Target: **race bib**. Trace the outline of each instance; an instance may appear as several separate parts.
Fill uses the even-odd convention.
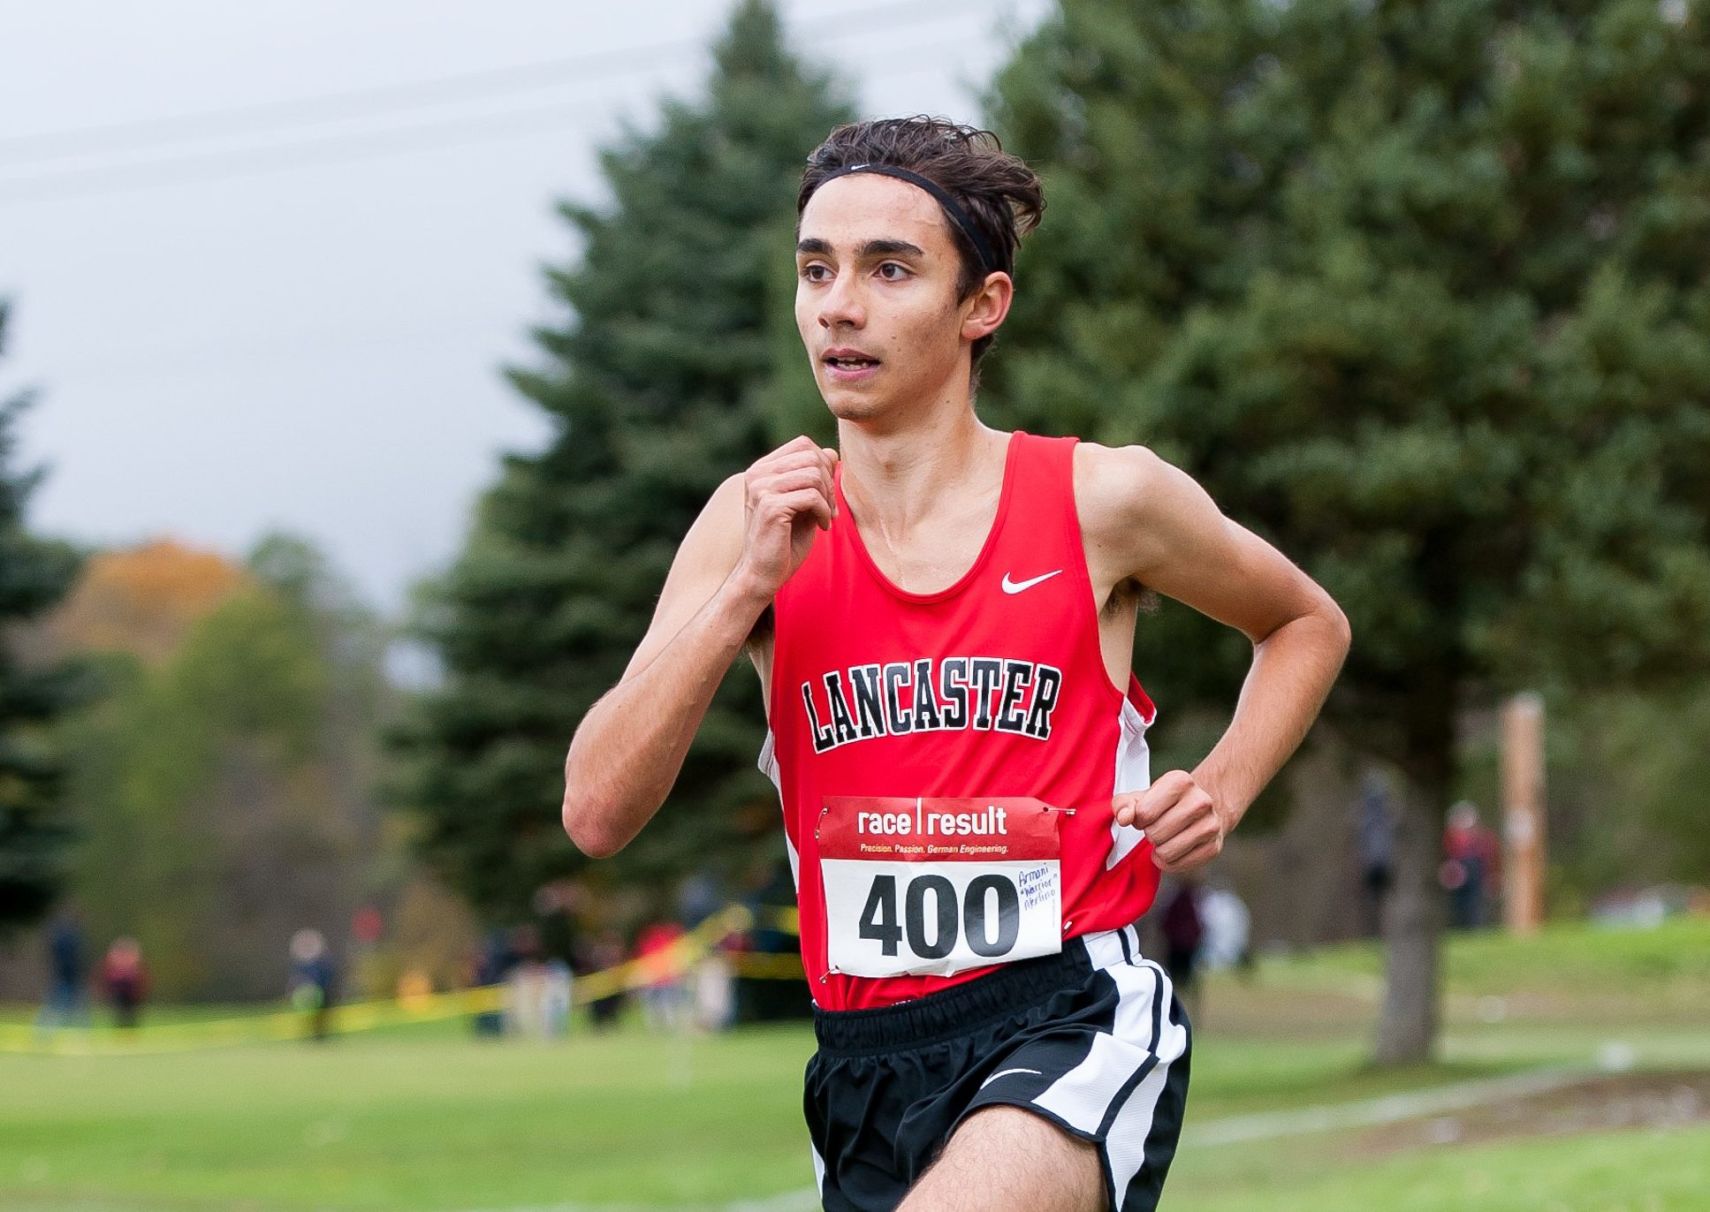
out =
[[[963,970],[1060,952],[1062,941],[1059,823],[1064,812],[1033,798],[830,797],[825,801],[816,831],[824,892],[830,969],[863,978],[916,974],[950,975]]]

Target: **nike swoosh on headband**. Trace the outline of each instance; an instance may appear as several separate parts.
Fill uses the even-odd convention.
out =
[[[1003,268],[995,250],[966,211],[950,192],[926,176],[898,166],[878,163],[861,163],[841,167],[830,172],[822,181],[820,186],[838,177],[855,173],[874,173],[902,180],[916,186],[933,196],[952,223],[967,240],[974,250],[983,271],[988,273]]]

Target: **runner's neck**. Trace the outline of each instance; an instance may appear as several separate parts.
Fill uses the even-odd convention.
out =
[[[851,508],[860,515],[862,531],[879,537],[888,547],[899,548],[922,529],[962,515],[977,502],[995,503],[1001,490],[1010,434],[985,427],[970,410],[947,422],[903,431],[873,434],[852,423],[841,423],[839,437],[842,486]]]

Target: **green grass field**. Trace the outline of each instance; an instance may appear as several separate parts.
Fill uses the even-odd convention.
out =
[[[324,1045],[290,1042],[130,1055],[0,1055],[0,1209],[399,1209],[764,1208],[771,1212],[814,1207],[798,1085],[813,1042],[805,1027],[750,1029],[715,1038],[659,1038],[637,1029],[552,1043],[475,1041],[456,1023],[347,1035]],[[1710,921],[1678,922],[1642,935],[1565,929],[1526,944],[1493,937],[1458,941],[1452,951],[1443,1063],[1398,1074],[1363,1067],[1373,1013],[1370,957],[1358,948],[1263,964],[1249,983],[1221,977],[1208,987],[1196,1044],[1188,1123],[1163,1207],[1192,1210],[1698,1212],[1710,1205]],[[1631,1071],[1594,1080],[1598,1059],[1619,1059]],[[15,1008],[0,1021],[27,1022],[28,1010]],[[218,1015],[192,1011],[166,1016],[178,1021]]]

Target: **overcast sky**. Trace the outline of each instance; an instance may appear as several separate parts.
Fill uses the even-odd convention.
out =
[[[14,304],[0,371],[0,399],[33,385],[41,396],[20,422],[24,464],[50,467],[29,511],[32,530],[121,546],[164,535],[238,556],[267,528],[284,528],[314,539],[374,607],[396,613],[411,582],[444,566],[459,549],[469,508],[505,449],[536,449],[547,429],[501,379],[499,365],[530,360],[529,325],[562,319],[547,302],[538,269],[574,253],[554,199],[603,197],[594,155],[628,122],[650,127],[661,95],[698,96],[709,64],[706,48],[729,16],[725,0],[488,0],[480,5],[449,0],[249,0],[159,0],[144,6],[102,0],[0,1],[0,295]],[[793,47],[844,72],[867,115],[929,112],[977,120],[976,94],[1017,34],[1041,17],[1050,0],[783,0]]]

